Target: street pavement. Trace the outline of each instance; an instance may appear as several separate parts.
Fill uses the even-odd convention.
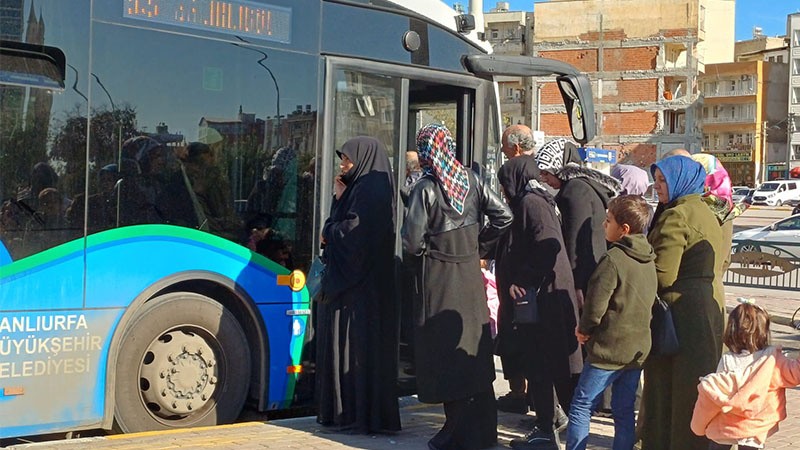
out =
[[[441,405],[420,404],[414,397],[403,397],[401,403],[402,432],[392,435],[355,435],[328,433],[310,417],[277,420],[265,422],[247,422],[224,426],[122,435],[116,435],[11,445],[5,448],[20,450],[56,449],[60,450],[105,449],[133,450],[144,449],[294,449],[329,449],[346,448],[384,450],[395,449],[426,449],[428,441],[444,423],[444,416]],[[728,309],[736,306],[738,297],[751,297],[773,314],[773,342],[784,347],[794,358],[800,356],[800,331],[780,324],[788,323],[792,313],[800,306],[800,293],[747,288],[729,287],[725,289]],[[787,389],[787,403],[788,417],[781,425],[781,430],[768,441],[769,449],[800,449],[800,389]],[[526,416],[500,412],[498,416],[498,449],[507,448],[511,439],[521,436],[532,427],[534,415],[530,413]],[[608,418],[592,417],[589,450],[611,448],[613,436],[613,421]],[[496,394],[501,395],[508,391],[507,383],[502,379],[499,361],[496,359],[497,369]]]

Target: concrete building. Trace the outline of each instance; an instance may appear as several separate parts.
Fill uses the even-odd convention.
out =
[[[788,165],[786,168],[790,170],[800,164],[800,129],[800,87],[800,13],[794,13],[787,16],[787,37],[789,41],[789,62],[788,74],[789,78],[788,107],[786,121],[789,130],[787,156]]]
[[[758,100],[761,104],[755,108],[762,113],[755,139],[756,145],[760,147],[760,155],[754,157],[753,163],[761,165],[763,169],[755,170],[758,182],[785,176],[786,169],[787,143],[786,126],[787,122],[788,78],[789,59],[788,40],[784,37],[769,37],[763,35],[760,28],[755,27],[753,31],[753,39],[735,42],[734,58],[737,62],[752,61],[763,61],[763,79],[756,78]],[[751,70],[750,73],[739,73],[740,77],[754,74]],[[707,70],[708,80],[714,74]],[[734,80],[737,74],[729,73]],[[726,161],[726,166],[731,165]]]
[[[532,14],[521,11],[509,11],[509,4],[505,2],[498,2],[496,7],[484,14],[485,30],[485,37],[492,46],[494,53],[501,55],[525,55],[530,53],[529,43],[530,28],[528,24],[533,24]],[[503,126],[519,124],[531,125],[531,102],[529,85],[531,78],[503,76],[505,77],[497,77]]]
[[[534,4],[534,55],[565,61],[587,73],[592,80],[598,128],[596,137],[591,146],[617,149],[619,161],[646,166],[668,151],[677,148],[686,148],[692,151],[700,151],[702,136],[697,120],[698,98],[697,77],[704,71],[705,65],[733,61],[735,0],[553,0],[549,2]],[[559,93],[553,83],[546,83],[542,89],[541,104],[533,106],[541,116],[542,129],[550,136],[567,136],[569,132]]]
[[[734,46],[734,55],[735,61],[745,61],[760,60],[780,63],[784,63],[788,62],[788,42],[785,36],[775,37],[769,37],[761,34],[760,28],[755,28],[752,39],[736,42]]]
[[[766,166],[780,157],[781,152],[785,152],[785,134],[782,143],[776,141],[779,130],[773,128],[785,110],[785,105],[781,106],[785,98],[786,74],[786,64],[759,60],[705,65],[705,73],[699,77],[702,105],[698,120],[703,130],[702,150],[714,154],[725,166],[734,185],[754,186],[767,179],[776,178],[775,172],[769,173]]]

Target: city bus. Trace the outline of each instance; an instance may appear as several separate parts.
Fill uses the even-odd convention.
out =
[[[474,18],[428,0],[5,0],[0,11],[0,401],[0,438],[100,429],[130,432],[220,424],[234,421],[246,405],[260,411],[287,409],[310,399],[313,372],[312,307],[304,277],[319,249],[319,231],[329,211],[337,165],[336,151],[349,137],[373,135],[385,144],[400,187],[405,179],[405,151],[414,147],[415,131],[430,121],[444,123],[454,132],[459,159],[491,183],[500,158],[500,122],[496,75],[550,76],[564,97],[564,119],[582,144],[595,136],[589,80],[567,64],[530,57],[495,57],[474,29]],[[396,255],[402,261],[399,230],[402,225],[402,204],[397,205]],[[399,291],[387,294],[402,303]]]

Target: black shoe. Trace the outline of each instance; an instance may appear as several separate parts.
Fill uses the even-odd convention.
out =
[[[537,425],[535,425],[532,431],[522,438],[513,439],[510,444],[511,448],[518,450],[560,450],[561,444],[557,433],[552,430],[546,430],[541,428]]]
[[[555,425],[554,423],[556,433],[564,431],[567,427],[569,423],[568,417],[563,410],[559,404],[555,411]]]
[[[502,396],[497,399],[497,410],[505,412],[519,414],[527,414],[528,408],[526,396],[521,396],[517,394],[509,392],[508,394]]]

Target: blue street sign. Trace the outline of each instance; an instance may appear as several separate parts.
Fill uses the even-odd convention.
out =
[[[597,148],[581,148],[580,152],[586,162],[593,163],[599,163],[616,164],[617,160],[616,150]]]

